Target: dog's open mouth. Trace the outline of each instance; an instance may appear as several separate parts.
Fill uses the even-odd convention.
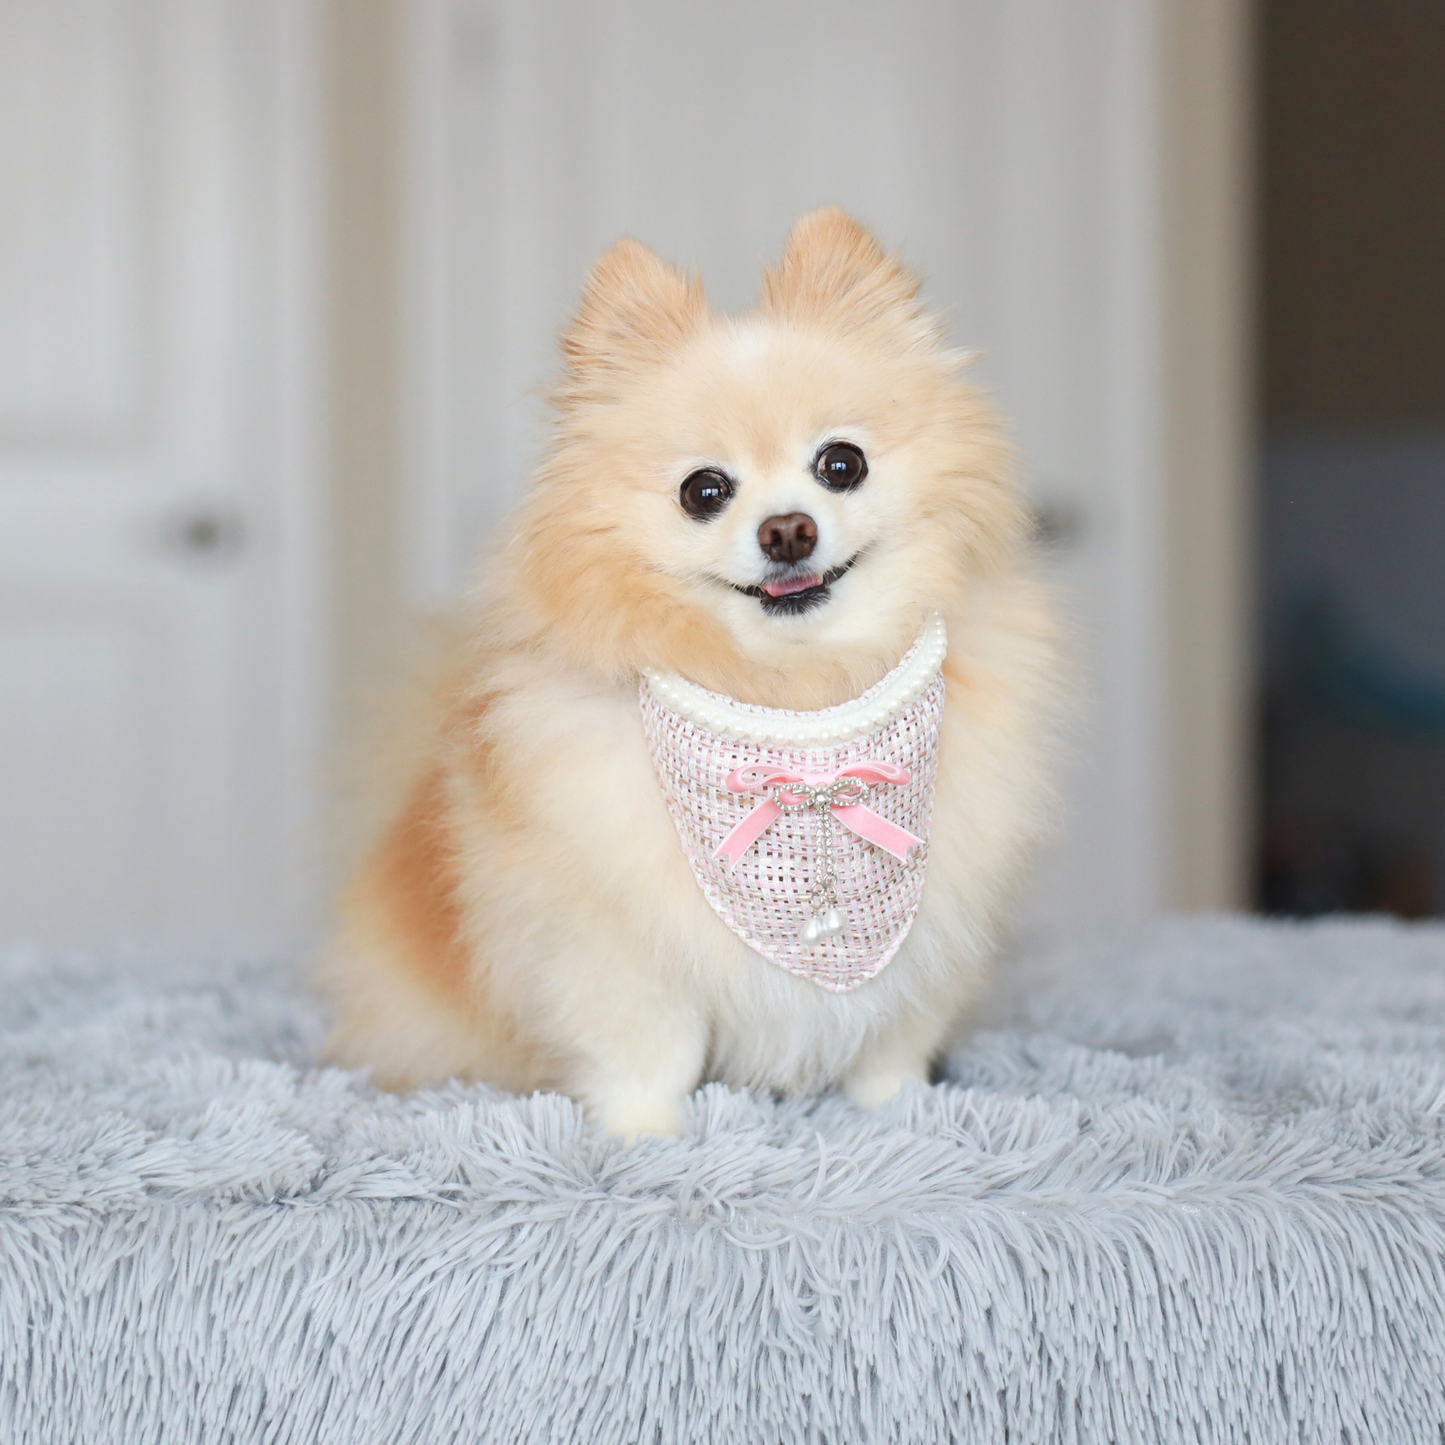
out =
[[[820,574],[799,571],[752,586],[731,585],[736,591],[758,599],[765,613],[772,615],[797,615],[828,601],[831,585],[852,568],[859,558],[860,552],[840,565]]]

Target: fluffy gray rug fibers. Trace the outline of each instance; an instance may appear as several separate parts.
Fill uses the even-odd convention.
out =
[[[334,1445],[548,1442],[618,1445],[921,1445],[925,1442],[1350,1442],[1361,1445],[1445,1440],[1445,929],[1369,922],[1306,927],[1211,919],[1023,960],[1008,971],[987,1026],[953,1052],[943,1084],[913,1088],[872,1118],[835,1096],[786,1103],[708,1086],[693,1099],[685,1137],[624,1145],[598,1135],[563,1097],[514,1098],[467,1086],[395,1098],[311,1061],[325,1022],[290,964],[261,960],[140,956],[12,958],[0,973],[0,1437],[8,1445],[252,1442]]]

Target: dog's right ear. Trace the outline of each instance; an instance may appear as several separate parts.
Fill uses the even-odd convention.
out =
[[[605,400],[614,393],[617,383],[631,371],[662,360],[698,330],[708,311],[704,294],[696,278],[684,276],[641,243],[629,238],[619,241],[597,261],[586,282],[580,308],[560,339],[566,370],[561,399]]]
[[[765,270],[761,305],[766,312],[841,327],[879,330],[896,336],[905,346],[935,348],[939,340],[938,324],[924,313],[918,296],[920,281],[883,250],[871,233],[840,208],[829,207],[805,215],[793,226],[778,266]]]

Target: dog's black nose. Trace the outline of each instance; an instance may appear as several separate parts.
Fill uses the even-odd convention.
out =
[[[817,523],[806,513],[796,512],[791,514],[770,517],[761,524],[758,533],[759,546],[771,560],[778,562],[794,562],[807,557],[813,552],[817,541]]]

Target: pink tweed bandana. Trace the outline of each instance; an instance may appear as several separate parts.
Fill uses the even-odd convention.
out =
[[[915,918],[923,887],[944,694],[941,666],[946,647],[943,621],[935,615],[896,668],[860,697],[832,708],[803,713],[741,704],[672,675],[647,670],[640,689],[644,729],[665,800],[699,887],[725,924],[765,959],[833,992],[848,992],[877,975],[897,952]]]

